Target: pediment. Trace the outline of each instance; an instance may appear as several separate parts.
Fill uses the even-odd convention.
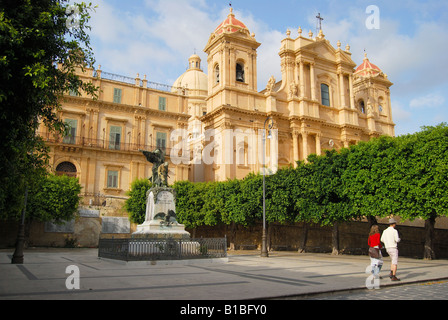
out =
[[[341,49],[336,49],[332,46],[328,40],[324,39],[320,39],[313,42],[301,48],[308,51],[312,51],[316,56],[324,59],[329,61],[333,61],[336,63],[343,63],[351,66],[356,68],[356,64],[351,58],[351,54]]]

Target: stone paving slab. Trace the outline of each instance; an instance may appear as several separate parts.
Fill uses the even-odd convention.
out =
[[[365,289],[367,276],[365,270],[370,262],[368,256],[358,256],[319,254],[288,252],[271,252],[269,258],[261,258],[258,252],[229,252],[228,261],[203,262],[187,261],[183,264],[161,263],[125,263],[97,258],[97,249],[43,249],[26,251],[24,265],[14,265],[10,263],[13,250],[0,250],[0,300],[73,300],[181,300],[185,301],[267,299],[273,298],[288,299],[307,296],[318,293],[335,293],[350,290]],[[402,279],[401,284],[448,279],[448,260],[438,260],[428,261],[399,257],[398,276]],[[80,289],[69,290],[66,285],[67,280],[72,274],[65,271],[68,266],[76,266],[79,270]],[[380,288],[379,292],[397,284],[390,281],[387,276],[390,261],[385,257]]]

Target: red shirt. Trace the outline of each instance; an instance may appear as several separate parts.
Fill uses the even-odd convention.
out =
[[[379,246],[379,248],[382,248],[380,241],[380,233],[377,233],[370,236],[369,235],[368,241],[368,245],[371,247]]]

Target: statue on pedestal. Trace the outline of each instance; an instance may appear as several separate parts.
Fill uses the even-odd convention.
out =
[[[152,176],[150,179],[152,183],[153,187],[168,187],[168,162],[165,162],[165,153],[161,149],[157,148],[154,152],[140,150],[145,156],[147,160],[153,164],[152,172]]]
[[[189,238],[190,234],[185,230],[185,226],[177,222],[176,209],[176,194],[173,188],[168,187],[168,162],[165,162],[165,154],[161,149],[157,148],[154,152],[140,150],[149,162],[153,163],[151,182],[153,187],[147,191],[147,196],[145,222],[137,226],[137,230],[132,237],[159,238]]]

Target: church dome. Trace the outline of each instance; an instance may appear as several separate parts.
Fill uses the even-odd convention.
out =
[[[194,53],[189,59],[189,66],[187,71],[183,74],[175,81],[173,85],[172,92],[178,92],[179,88],[186,88],[188,91],[188,95],[207,95],[208,89],[208,76],[202,71],[200,66],[201,60],[199,56]]]
[[[233,13],[233,8],[230,8],[230,12],[226,19],[218,26],[214,32],[215,34],[219,35],[223,33],[224,32],[234,33],[240,31],[249,33],[249,31],[245,24],[238,20]]]
[[[358,66],[355,72],[356,75],[363,76],[376,76],[382,73],[381,69],[372,63],[371,63],[367,57],[366,53],[363,62],[360,66]]]

